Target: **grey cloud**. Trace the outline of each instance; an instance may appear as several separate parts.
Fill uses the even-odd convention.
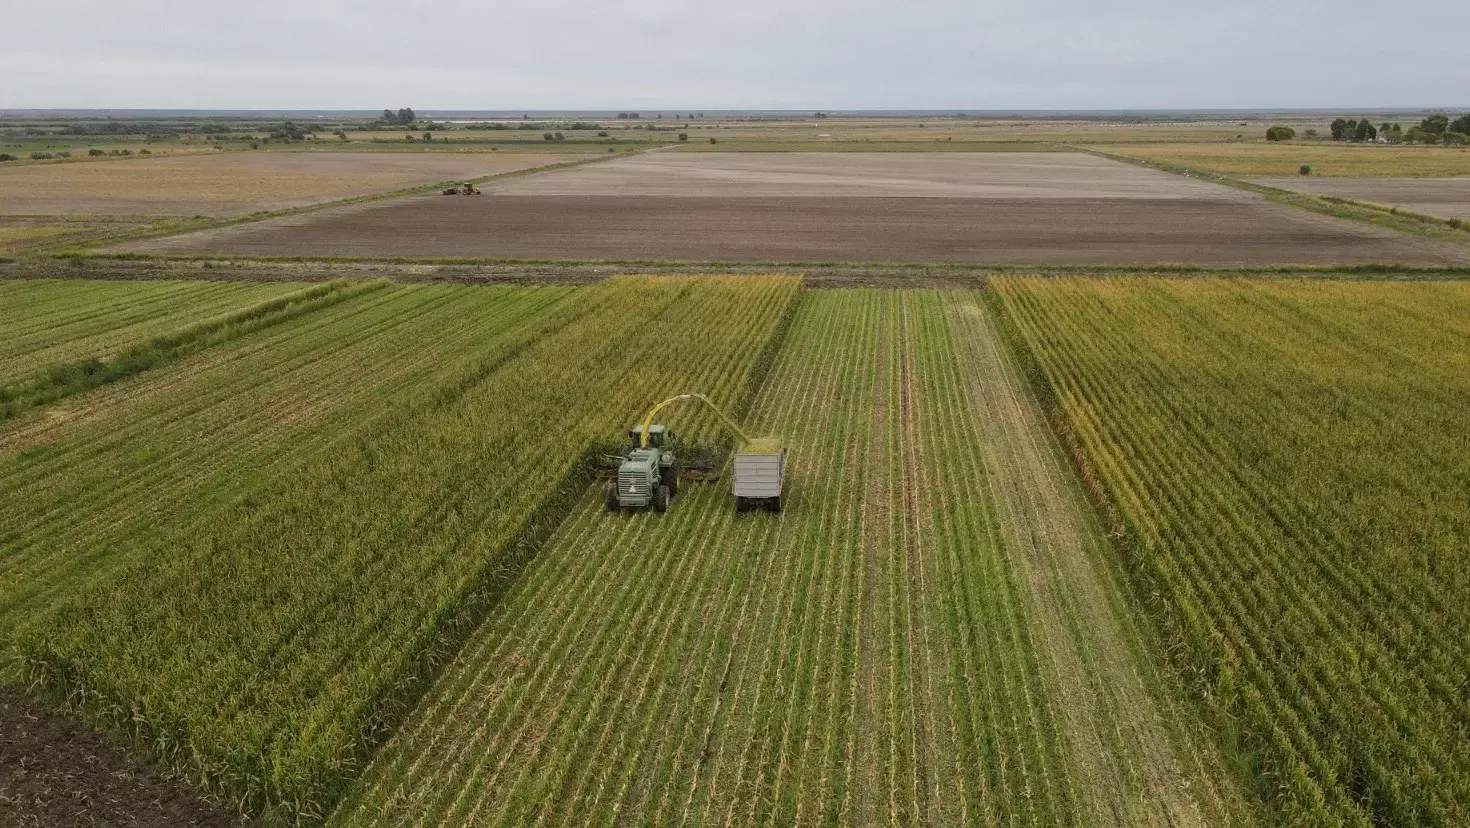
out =
[[[1470,6],[1438,0],[1419,4],[1410,15],[1382,3],[1315,0],[1210,2],[1037,0],[882,2],[875,0],[641,0],[518,2],[324,2],[265,0],[246,5],[150,0],[122,4],[80,0],[59,4],[4,0],[0,22],[0,107],[374,108],[409,103],[418,108],[815,107],[852,108],[1156,108],[1470,105],[1458,67],[1463,64],[1462,32],[1470,31]]]

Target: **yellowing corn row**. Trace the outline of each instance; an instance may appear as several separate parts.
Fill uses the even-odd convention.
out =
[[[996,283],[1000,304],[1076,444],[1085,477],[1118,525],[1137,590],[1169,635],[1178,666],[1198,678],[1198,693],[1214,711],[1225,748],[1261,771],[1254,783],[1285,824],[1361,826],[1470,825],[1470,655],[1463,636],[1470,619],[1470,287],[1463,283],[1403,284],[1197,280],[1063,281],[1004,279]]]

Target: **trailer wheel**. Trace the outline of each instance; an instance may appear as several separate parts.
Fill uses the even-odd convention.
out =
[[[668,487],[662,484],[656,489],[653,501],[653,507],[656,512],[663,513],[667,511],[670,500],[670,492]]]
[[[617,488],[615,482],[609,482],[605,487],[605,507],[608,512],[614,512],[618,511],[620,504],[618,498]]]

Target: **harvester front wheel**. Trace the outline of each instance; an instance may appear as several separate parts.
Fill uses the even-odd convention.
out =
[[[779,513],[782,511],[782,499],[779,495],[768,500],[770,512]]]
[[[671,495],[677,495],[679,487],[679,469],[677,460],[661,472],[661,480],[662,484],[668,487]]]
[[[616,484],[615,482],[609,482],[605,488],[605,507],[608,512],[617,512],[620,506]]]
[[[663,513],[667,511],[670,501],[670,493],[669,488],[665,485],[660,484],[655,491],[653,501],[653,507],[656,512]]]

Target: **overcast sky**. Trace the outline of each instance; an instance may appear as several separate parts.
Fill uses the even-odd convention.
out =
[[[677,0],[253,0],[240,4],[204,0],[0,0],[0,108],[51,107],[75,108],[566,109],[666,108],[1001,109],[1469,107],[1470,5],[1462,0],[1423,0],[1408,6],[1389,0]]]

